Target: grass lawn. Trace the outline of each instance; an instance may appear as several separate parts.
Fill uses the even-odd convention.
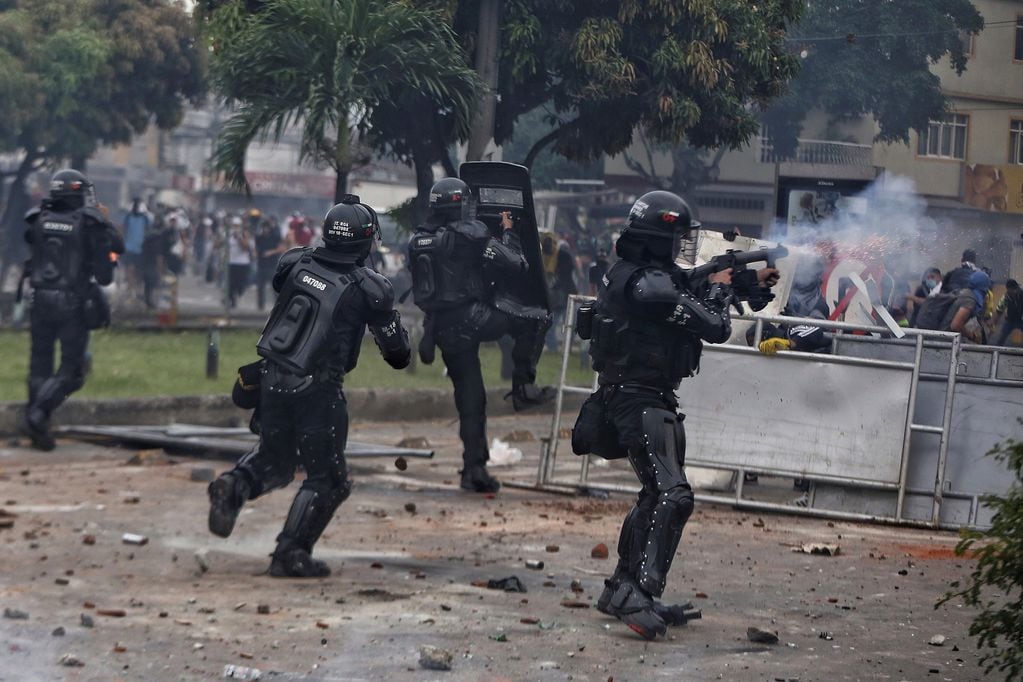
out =
[[[221,330],[219,379],[210,380],[205,377],[207,335],[200,331],[161,331],[157,332],[121,331],[116,329],[93,332],[90,345],[94,365],[84,388],[75,397],[119,397],[229,393],[234,380],[236,367],[256,359],[255,346],[259,333],[255,330]],[[346,387],[402,388],[451,387],[438,352],[434,365],[416,367],[414,371],[394,371],[382,359],[368,333],[358,367],[345,380]],[[29,334],[26,330],[0,331],[0,337],[6,361],[0,365],[0,401],[22,401],[26,399],[26,380],[29,352]],[[487,344],[480,350],[486,384],[490,389],[511,385],[499,378],[500,354],[495,344]],[[560,369],[561,354],[544,353],[539,364],[537,384],[556,384]],[[593,376],[588,369],[581,369],[577,355],[570,363],[570,383],[588,386]]]

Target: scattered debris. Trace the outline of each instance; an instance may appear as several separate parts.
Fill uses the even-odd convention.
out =
[[[570,584],[570,590],[575,593],[581,593],[585,591],[581,583],[578,579],[573,579]]]
[[[695,598],[705,599],[708,598],[708,594],[704,592],[700,591],[697,591],[694,595]]]
[[[67,632],[63,626],[59,626],[51,632],[51,636],[58,637],[64,636]]]
[[[200,573],[206,573],[209,569],[208,554],[208,550],[204,549],[195,552],[193,556],[198,566]]]
[[[186,626],[190,626],[192,625],[192,621],[184,619],[174,619],[174,622],[179,625]]]
[[[610,499],[611,495],[609,491],[588,487],[584,487],[579,490],[580,496],[589,497],[596,499],[603,500]],[[604,460],[596,460],[599,462]]]
[[[213,481],[215,477],[215,472],[213,468],[207,467],[193,467],[190,471],[190,480],[193,482],[200,482],[207,483]]]
[[[540,620],[538,618],[530,617],[522,617],[519,622],[523,624],[532,625],[540,624]]]
[[[0,509],[0,529],[9,529],[14,527],[14,520],[17,516],[17,514],[8,511],[4,509]]]
[[[539,663],[539,670],[557,670],[561,667],[559,663],[555,661],[543,661]]]
[[[834,638],[833,633],[826,631],[822,631],[817,635],[820,639],[828,641],[833,641]]]
[[[394,464],[395,468],[399,470],[399,471],[403,471],[407,470],[408,466],[407,460],[403,457],[399,457],[395,459]]]
[[[453,656],[449,651],[430,645],[425,645],[420,647],[420,654],[419,663],[422,668],[430,670],[437,670],[444,671],[451,670],[452,660]]]
[[[537,570],[542,570],[546,564],[541,560],[526,560],[525,565],[528,569]]]
[[[410,436],[404,438],[397,443],[395,447],[404,448],[429,450],[432,447],[427,438],[420,436]]]
[[[943,646],[947,638],[943,635],[938,634],[933,636],[932,636],[928,642],[929,645],[939,647]]]
[[[752,524],[753,527],[760,528],[764,528],[765,524],[762,518],[758,517]]]
[[[382,569],[384,565],[380,562],[374,562],[369,565],[373,569]]]
[[[488,466],[510,466],[515,464],[522,460],[523,454],[521,449],[510,447],[508,443],[497,438],[493,438],[490,444]]]
[[[329,624],[321,620],[317,620],[315,624],[317,628],[323,629],[327,629],[329,628]]]
[[[388,602],[406,599],[411,596],[410,594],[392,593],[385,589],[375,588],[368,588],[357,591],[356,595],[369,599],[382,602]]]
[[[526,593],[527,589],[517,576],[509,576],[509,577],[498,579],[491,579],[485,582],[481,581],[474,581],[474,585],[488,588],[489,589],[502,590],[508,592],[517,592]]]
[[[560,603],[562,607],[571,608],[590,608],[590,604],[579,600],[571,599],[563,599]]]
[[[609,550],[606,544],[602,543],[599,543],[593,547],[591,551],[591,557],[597,559],[609,559]]]
[[[507,642],[508,640],[506,633],[501,632],[501,633],[494,634],[487,636],[492,640],[498,642]]]
[[[15,620],[27,620],[29,617],[29,613],[18,609],[9,608],[5,608],[3,614],[4,618]]]
[[[148,449],[139,451],[125,462],[125,466],[163,466],[175,464],[175,461],[168,457],[163,449]]]
[[[453,608],[449,605],[441,603],[440,606],[441,610],[446,612],[450,612]]]
[[[262,615],[266,615],[270,613],[270,606],[267,604],[257,604],[257,613]]]
[[[94,621],[92,616],[84,613],[80,615],[80,622],[81,626],[86,628],[90,628],[94,627]]]
[[[121,618],[126,616],[126,611],[123,609],[97,609],[96,614],[101,616],[114,617]]]
[[[113,648],[113,652],[116,653],[123,653],[127,652],[127,647],[123,646],[122,644],[118,643]]]
[[[67,653],[62,655],[58,661],[59,664],[66,667],[84,667],[85,663],[79,658],[73,654]]]
[[[545,550],[550,553],[554,553],[558,552],[561,548],[557,545],[553,544],[550,544],[546,545]]]
[[[404,505],[405,511],[409,513],[414,515],[417,511],[417,507],[415,503],[409,502]]]
[[[532,431],[521,429],[523,430],[516,430],[509,433],[505,436],[503,440],[509,443],[530,442],[535,442],[536,438]]]
[[[95,545],[96,541],[95,535],[89,534],[84,535],[82,540],[83,544],[88,545]]]
[[[233,607],[233,611],[238,611],[245,607],[246,606],[246,602],[241,602],[237,604]]]
[[[68,586],[70,581],[67,578],[59,577],[54,580],[55,584],[62,586]]]
[[[747,638],[752,642],[767,644],[778,644],[779,638],[776,632],[767,631],[754,626],[747,627]]]
[[[262,673],[259,669],[229,664],[223,668],[222,675],[222,679],[253,680],[258,680],[262,678]]]
[[[792,551],[811,555],[832,556],[838,556],[840,553],[840,547],[834,544],[816,543],[805,543],[798,547],[794,547]]]
[[[146,536],[132,533],[126,533],[122,535],[122,543],[124,544],[141,546],[147,544],[149,540]]]

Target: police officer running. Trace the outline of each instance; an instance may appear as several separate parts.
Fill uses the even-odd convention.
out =
[[[546,310],[539,316],[523,308],[519,311],[510,306],[500,311],[494,304],[495,281],[523,275],[528,267],[510,213],[502,214],[500,239],[493,238],[486,224],[474,219],[462,220],[462,207],[470,198],[469,185],[457,178],[444,178],[431,187],[428,220],[410,239],[409,254],[415,304],[426,313],[420,354],[425,365],[433,361],[435,345],[439,347],[454,389],[454,397],[460,421],[459,434],[463,444],[463,467],[460,484],[463,489],[479,492],[496,492],[501,486],[486,470],[489,453],[486,431],[486,395],[478,350],[482,341],[493,341],[508,333],[514,338],[512,388],[513,407],[518,411],[548,402],[553,398],[553,390],[535,386],[536,366],[542,351],[544,334],[550,322]]]
[[[274,577],[323,577],[331,574],[328,565],[311,557],[314,546],[342,502],[350,495],[351,484],[344,454],[348,429],[348,412],[342,386],[344,376],[355,368],[367,325],[385,361],[397,370],[407,366],[412,356],[408,336],[393,305],[393,291],[387,279],[363,265],[380,230],[375,212],[351,194],[327,213],[323,225],[323,247],[292,248],[281,257],[271,284],[279,294],[256,348],[264,360],[259,381],[260,445],[210,485],[209,531],[221,537],[229,536],[244,502],[289,484],[299,463],[307,475],[292,504],[274,552],[269,572]]]
[[[730,337],[731,269],[713,274],[704,281],[690,281],[686,273],[674,264],[683,240],[694,225],[688,206],[680,197],[666,191],[653,191],[635,201],[615,250],[620,258],[608,271],[595,305],[580,310],[579,335],[591,340],[590,351],[600,388],[585,401],[573,432],[573,450],[578,454],[590,453],[609,459],[628,458],[643,488],[623,524],[618,547],[619,562],[596,605],[602,612],[616,616],[644,638],[653,639],[666,631],[666,622],[677,623],[678,609],[658,603],[684,527],[693,509],[693,494],[684,471],[685,437],[675,392],[682,378],[692,376],[698,368],[703,341],[720,344]]]
[[[92,185],[81,172],[67,168],[56,173],[51,180],[50,197],[26,214],[27,229],[23,235],[32,252],[22,277],[29,280],[33,290],[30,320],[31,330],[31,350],[28,380],[28,402],[23,416],[22,429],[37,449],[52,450],[56,443],[50,431],[50,415],[65,399],[84,385],[89,330],[109,325],[109,306],[100,285],[109,285],[113,279],[115,261],[111,260],[111,253],[124,253],[124,244],[120,234],[107,218],[104,207],[97,205]],[[59,368],[54,373],[54,349],[59,340],[61,356]]]

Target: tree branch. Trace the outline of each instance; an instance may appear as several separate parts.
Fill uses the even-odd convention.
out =
[[[545,148],[555,141],[565,133],[569,127],[574,125],[577,121],[573,121],[560,127],[556,128],[536,141],[529,150],[525,158],[522,163],[527,168],[531,168],[537,157]]]

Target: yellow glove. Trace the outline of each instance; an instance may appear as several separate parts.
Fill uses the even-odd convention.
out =
[[[791,341],[783,338],[770,338],[762,341],[759,345],[760,352],[766,355],[774,355],[780,350],[789,350],[792,345]]]

